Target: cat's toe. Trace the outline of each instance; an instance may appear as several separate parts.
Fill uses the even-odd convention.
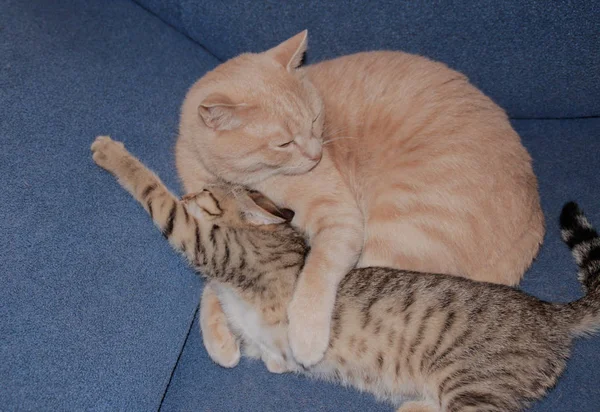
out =
[[[91,148],[92,152],[95,152],[101,150],[108,143],[113,142],[113,140],[108,136],[97,136],[93,143],[92,142]]]
[[[123,158],[123,156],[127,154],[124,143],[112,140],[109,136],[98,136],[91,145],[92,157],[95,163],[101,167],[110,170],[114,169],[118,164],[118,160]]]
[[[94,151],[92,157],[92,158],[96,164],[103,167],[103,164],[106,162],[107,158],[106,154],[104,152],[100,151]]]
[[[289,371],[288,367],[287,367],[286,363],[281,360],[278,360],[271,357],[265,357],[267,358],[263,358],[263,363],[264,362],[269,372],[277,374],[281,374]]]

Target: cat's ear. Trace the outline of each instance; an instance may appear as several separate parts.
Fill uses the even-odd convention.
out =
[[[292,72],[300,66],[307,48],[308,35],[308,31],[304,30],[296,35],[273,48],[267,51],[266,54],[270,55],[273,59],[282,65],[288,72]]]
[[[231,130],[237,128],[242,125],[242,120],[240,116],[239,110],[247,106],[242,103],[234,103],[227,96],[216,93],[210,95],[204,99],[198,108],[199,115],[207,127],[218,131],[221,130]]]
[[[240,202],[241,206],[242,215],[245,221],[253,225],[264,225],[281,224],[291,220],[291,218],[288,220],[270,200],[258,192],[251,192],[249,193],[245,193],[238,198]]]
[[[217,200],[211,192],[205,189],[201,192],[189,194],[182,197],[182,201],[188,206],[188,208],[196,217],[201,218],[197,213],[202,213],[211,217],[221,216],[223,212]]]

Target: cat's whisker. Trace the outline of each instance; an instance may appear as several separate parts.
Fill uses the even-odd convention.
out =
[[[347,139],[356,139],[355,137],[349,136],[341,136],[333,138],[332,138],[328,140],[324,140],[322,143],[323,146],[329,144],[338,140]]]
[[[343,133],[345,133],[347,128],[345,127],[341,127],[328,129],[326,126],[323,131],[321,136],[323,139]]]

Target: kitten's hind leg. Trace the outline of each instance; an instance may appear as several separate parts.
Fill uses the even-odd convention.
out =
[[[231,331],[227,322],[227,319],[216,294],[210,283],[207,283],[204,288],[201,300],[200,309],[200,325],[204,345],[208,353],[212,360],[223,367],[230,368],[235,367],[239,362],[241,354],[238,340]]]
[[[440,409],[425,401],[408,401],[403,404],[396,412],[440,412]]]

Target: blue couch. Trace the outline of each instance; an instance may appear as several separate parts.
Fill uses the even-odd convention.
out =
[[[102,0],[0,0],[0,410],[255,411],[391,411],[390,407],[356,391],[291,375],[270,375],[261,363],[245,361],[231,371],[212,364],[201,344],[196,313],[202,283],[170,248],[137,204],[91,161],[89,146],[97,134],[109,134],[122,141],[176,191],[179,187],[173,157],[179,106],[188,87],[204,73],[238,52],[263,50],[303,29],[309,28],[309,62],[365,49],[400,49],[436,58],[463,72],[507,110],[534,160],[548,231],[541,253],[521,284],[523,289],[545,300],[570,301],[581,295],[570,254],[560,241],[556,221],[563,202],[576,199],[600,228],[600,7],[594,2],[485,1],[430,5],[425,2],[357,1],[310,2],[170,0]],[[548,397],[532,406],[534,411],[600,411],[600,336],[577,342],[566,373]]]

